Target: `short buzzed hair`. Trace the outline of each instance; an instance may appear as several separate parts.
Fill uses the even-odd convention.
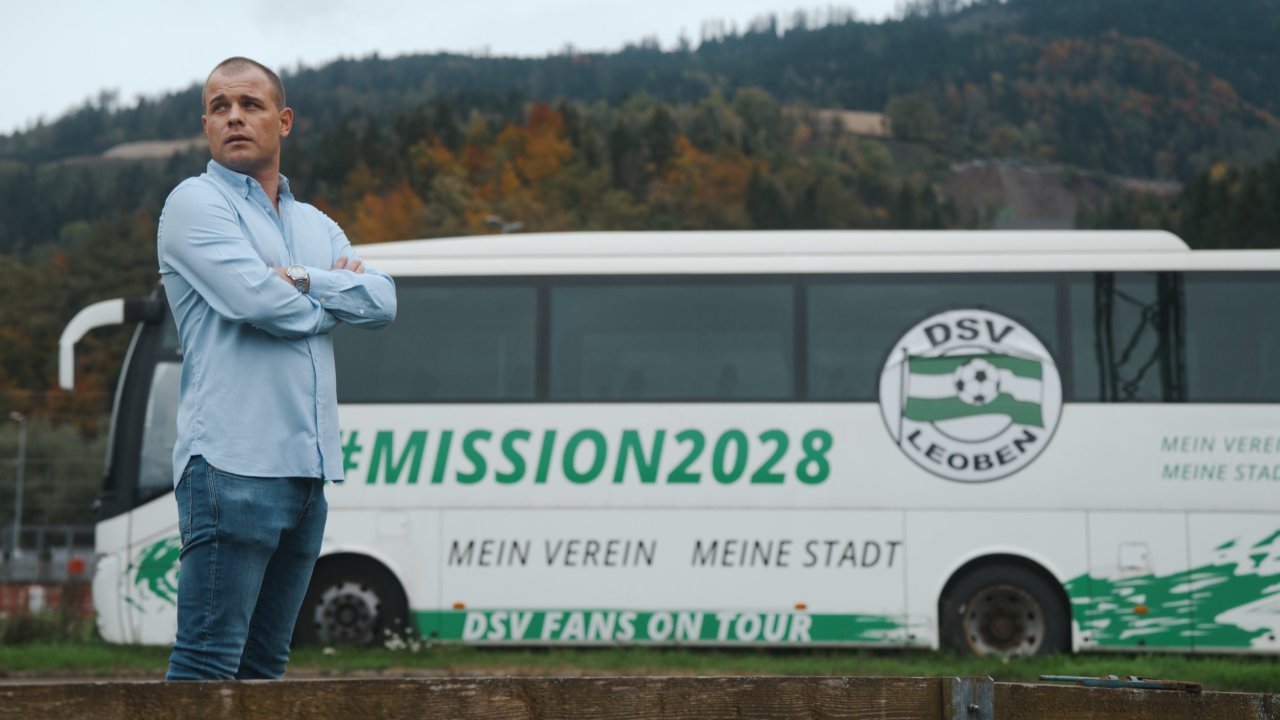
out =
[[[204,102],[204,94],[207,90],[208,82],[212,76],[222,70],[233,72],[240,72],[253,69],[261,70],[267,77],[272,85],[273,99],[281,110],[285,108],[285,90],[281,79],[274,71],[262,64],[250,58],[239,56],[235,56],[226,59],[221,62],[209,73],[202,91],[202,107]]]

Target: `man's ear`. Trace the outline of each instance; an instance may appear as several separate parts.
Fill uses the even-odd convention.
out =
[[[291,108],[285,108],[280,114],[280,119],[281,137],[287,137],[290,133],[293,125],[294,115]]]

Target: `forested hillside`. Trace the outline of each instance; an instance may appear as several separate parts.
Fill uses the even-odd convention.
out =
[[[562,53],[538,59],[443,55],[353,59],[284,73],[299,126],[286,144],[284,169],[297,193],[338,219],[356,242],[495,232],[490,216],[522,222],[524,230],[763,228],[918,228],[1031,227],[1045,218],[1011,218],[998,188],[970,188],[984,174],[958,171],[975,163],[1040,170],[1069,214],[1048,219],[1088,227],[1167,227],[1201,247],[1280,245],[1276,198],[1280,196],[1280,7],[1272,0],[1188,0],[960,2],[929,0],[910,4],[902,19],[870,24],[836,13],[763,19],[740,31],[710,22],[698,42],[668,51],[646,41],[614,53]],[[124,108],[108,91],[61,119],[0,139],[0,263],[8,280],[0,286],[0,406],[27,408],[46,402],[53,380],[56,335],[75,309],[100,298],[146,293],[155,282],[154,223],[167,192],[182,178],[201,171],[208,157],[201,149],[150,160],[110,159],[101,153],[124,142],[192,138],[199,133],[199,87]],[[108,388],[122,340],[118,337],[90,341],[83,360],[89,387]],[[840,122],[840,111],[883,112],[889,131],[856,133]]]
[[[1218,148],[1248,154],[1257,131],[1275,130],[1273,114],[1280,108],[1279,6],[1272,0],[1226,0],[1214,4],[1185,0],[1135,0],[1120,4],[1103,0],[984,2],[950,13],[946,2],[918,3],[939,10],[879,24],[842,20],[814,28],[810,17],[764,18],[737,34],[709,22],[699,45],[665,52],[645,42],[613,54],[563,54],[536,59],[434,55],[346,60],[288,75],[291,103],[318,128],[359,117],[381,118],[438,98],[451,98],[465,114],[473,105],[536,100],[618,103],[641,92],[666,103],[694,102],[717,90],[729,97],[742,87],[759,87],[780,103],[881,111],[895,97],[924,94],[948,129],[964,129],[963,139],[987,140],[986,132],[1006,124],[1022,129],[1029,121],[1063,161],[1107,162],[1131,175],[1155,172],[1156,159],[1128,152],[1122,160],[1106,160],[1102,151],[1145,133],[1143,145],[1179,153],[1174,162],[1185,178],[1208,165],[1185,156],[1203,148],[1206,125],[1219,133]],[[195,128],[190,108],[199,106],[197,87],[130,108],[118,108],[110,92],[52,124],[0,140],[0,157],[34,162],[97,152],[124,141],[188,136]],[[1107,136],[1121,118],[1125,136]]]

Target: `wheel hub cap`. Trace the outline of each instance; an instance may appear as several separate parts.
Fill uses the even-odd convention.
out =
[[[964,616],[965,637],[976,655],[1024,656],[1034,655],[1044,642],[1044,622],[1038,602],[1023,589],[1012,586],[997,586],[984,589],[973,596],[967,604]]]
[[[379,604],[377,596],[370,589],[349,581],[326,589],[316,607],[314,619],[322,640],[328,642],[352,642],[365,643],[372,639],[374,625]]]

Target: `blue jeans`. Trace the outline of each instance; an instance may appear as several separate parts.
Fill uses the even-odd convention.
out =
[[[323,490],[323,480],[303,478],[262,478],[233,475],[209,465],[200,455],[190,459],[176,489],[182,545],[178,592],[178,631],[165,680],[193,680],[282,678],[288,659],[293,629],[320,549],[328,509]]]

